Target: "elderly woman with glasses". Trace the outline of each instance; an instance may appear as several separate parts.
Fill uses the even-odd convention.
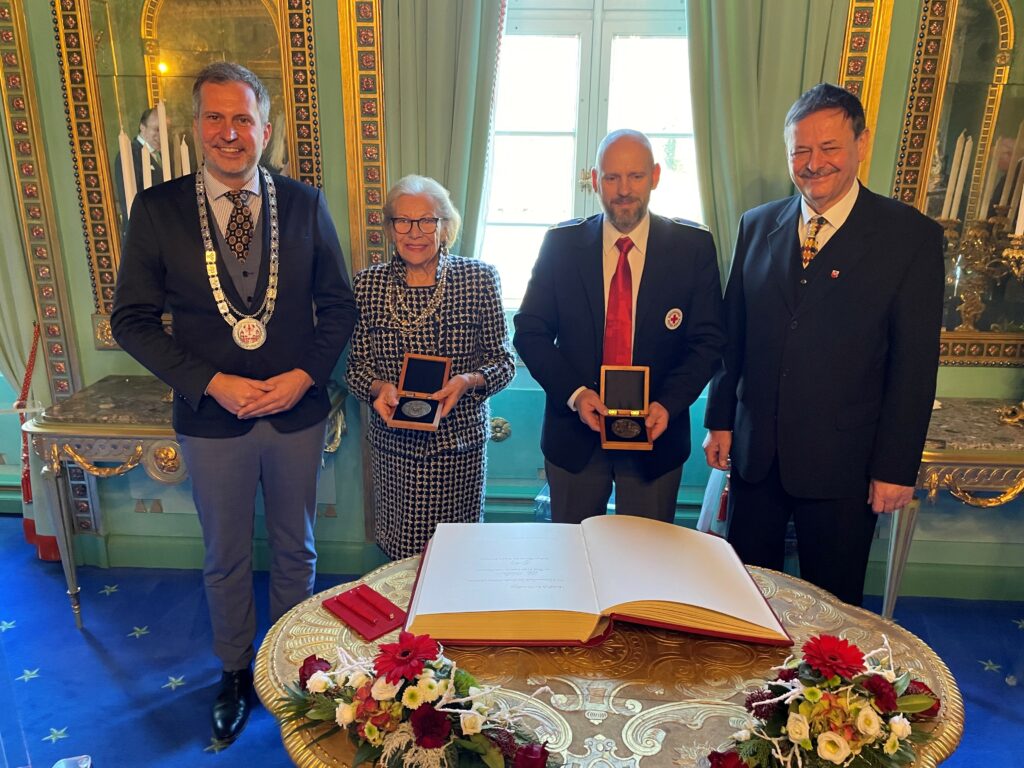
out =
[[[420,553],[439,522],[477,522],[482,516],[489,418],[487,398],[508,386],[515,373],[497,273],[490,264],[449,254],[462,221],[445,188],[431,178],[412,175],[403,178],[390,189],[384,208],[387,234],[395,249],[389,262],[371,266],[354,276],[354,290],[360,314],[352,339],[347,375],[350,392],[372,405],[368,432],[376,513],[376,542],[392,560]],[[436,432],[388,427],[399,403],[398,385],[405,353],[451,358],[450,380],[431,397],[438,402],[441,418]]]

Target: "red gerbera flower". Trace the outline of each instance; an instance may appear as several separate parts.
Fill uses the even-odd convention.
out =
[[[422,672],[425,662],[435,659],[440,652],[439,645],[428,635],[414,635],[406,631],[401,631],[397,642],[381,645],[375,661],[375,670],[378,675],[384,675],[389,683],[396,684],[400,679],[412,680]]]
[[[871,675],[863,682],[863,687],[873,695],[874,702],[881,712],[886,713],[896,712],[897,706],[897,697],[893,685],[880,675]]]
[[[409,718],[415,737],[416,745],[426,749],[436,749],[446,746],[451,730],[451,722],[447,714],[439,711],[429,704],[423,704],[413,711]]]
[[[802,647],[804,661],[824,677],[829,678],[836,675],[848,678],[852,677],[864,670],[864,656],[859,648],[845,640],[831,635],[819,635],[808,640]]]

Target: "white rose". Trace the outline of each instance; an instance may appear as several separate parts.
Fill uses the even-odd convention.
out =
[[[789,740],[794,743],[798,743],[809,738],[810,733],[808,721],[805,716],[796,712],[790,712],[787,722],[786,727]]]
[[[905,739],[910,736],[912,729],[910,722],[902,715],[896,715],[889,719],[889,726],[892,733],[900,740]]]
[[[348,680],[348,685],[354,688],[359,688],[369,682],[371,678],[366,673],[359,671],[351,675]]]
[[[315,693],[322,693],[334,684],[332,680],[324,671],[315,671],[308,679],[306,683],[307,692]]]
[[[862,734],[871,737],[875,737],[879,735],[882,725],[881,720],[875,710],[870,706],[865,706],[858,712],[855,723],[857,728]]]
[[[460,723],[461,729],[464,735],[470,735],[482,732],[483,720],[480,714],[474,711],[465,711],[460,714]]]
[[[752,734],[750,730],[746,729],[742,729],[732,734],[731,738],[737,742],[744,742],[750,740]]]
[[[851,752],[848,742],[840,735],[830,731],[820,734],[817,738],[817,754],[821,758],[838,765],[844,762],[849,756]]]
[[[393,699],[399,688],[399,684],[393,684],[388,682],[385,677],[380,677],[374,683],[371,689],[371,694],[376,701],[383,701]]]
[[[335,719],[339,726],[344,727],[353,722],[355,718],[356,708],[354,704],[342,702],[337,706],[335,714]]]

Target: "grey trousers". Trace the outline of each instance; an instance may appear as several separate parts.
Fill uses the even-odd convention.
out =
[[[324,440],[325,422],[292,433],[279,433],[267,420],[258,420],[246,435],[228,438],[203,438],[177,435],[190,476],[205,546],[204,581],[213,632],[213,648],[227,672],[247,668],[253,660],[256,625],[252,570],[256,491],[262,486],[267,537],[271,553],[270,576],[270,621],[275,623],[286,611],[312,594],[316,560],[313,531],[316,512],[316,491]]]
[[[578,523],[586,518],[605,514],[613,483],[615,487],[616,513],[651,518],[667,522],[674,521],[676,500],[682,473],[682,467],[667,472],[649,481],[641,471],[641,458],[633,451],[606,450],[598,448],[594,450],[590,461],[579,473],[572,473],[545,460],[546,476],[550,487],[552,523]]]

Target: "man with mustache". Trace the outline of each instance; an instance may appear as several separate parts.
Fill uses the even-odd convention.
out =
[[[617,130],[603,138],[590,179],[605,213],[555,227],[546,234],[515,323],[514,343],[525,364],[547,393],[541,442],[554,522],[574,522],[605,513],[614,482],[617,514],[628,514],[673,521],[682,466],[690,451],[689,406],[699,396],[716,367],[725,340],[721,319],[720,284],[714,242],[705,228],[648,213],[648,202],[661,174],[646,136],[635,130]],[[654,444],[651,451],[603,450],[599,444],[600,419],[608,412],[598,395],[601,364],[650,367],[650,402],[646,425]]]
[[[857,169],[870,141],[863,109],[856,96],[831,84],[819,84],[802,95],[788,111],[784,131],[791,177],[800,195],[765,204],[742,215],[724,303],[729,339],[721,368],[712,380],[706,417],[705,454],[710,467],[730,469],[730,541],[744,562],[779,570],[783,567],[785,529],[791,516],[796,521],[801,576],[857,606],[862,602],[864,578],[877,517],[905,506],[912,498],[935,390],[943,293],[942,231],[939,225],[909,206],[871,192],[857,181]]]

